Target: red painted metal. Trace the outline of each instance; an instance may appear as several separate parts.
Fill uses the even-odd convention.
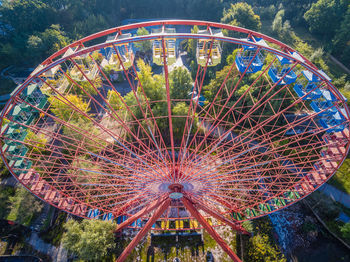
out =
[[[185,206],[189,211],[199,222],[206,230],[211,236],[221,247],[230,257],[233,261],[237,262],[241,262],[241,261],[238,257],[227,244],[219,235],[208,223],[205,219],[197,210],[193,205],[190,200],[188,200],[185,196],[182,200]]]
[[[262,216],[288,206],[305,197],[318,188],[330,178],[343,162],[349,150],[349,110],[341,94],[315,66],[302,56],[298,58],[291,54],[294,50],[274,39],[253,31],[237,27],[202,21],[169,20],[142,23],[110,29],[87,37],[69,45],[49,58],[15,91],[1,114],[1,136],[4,146],[0,150],[1,156],[6,166],[25,187],[40,198],[58,208],[82,217],[95,218],[126,216],[130,218],[118,226],[117,231],[134,224],[138,219],[151,221],[149,215],[170,196],[172,200],[152,230],[165,230],[158,224],[171,220],[198,220],[202,226],[190,226],[207,229],[217,238],[216,233],[205,221],[199,210],[216,219],[213,227],[220,226],[216,220],[228,225],[235,230],[246,233],[241,226],[242,221]],[[208,69],[209,54],[205,63],[194,68],[193,93],[180,99],[174,99],[171,94],[171,83],[169,77],[172,67],[167,64],[167,50],[166,41],[171,38],[180,41],[187,39],[209,41],[211,55],[214,41],[240,48],[244,45],[254,46],[256,50],[245,71],[240,72],[234,62],[225,66],[225,59],[221,58],[225,71],[217,72],[219,80],[213,84],[207,79],[213,76],[217,68]],[[142,81],[135,60],[149,55],[132,52],[132,64],[127,65],[126,56],[119,49],[122,44],[130,45],[126,50],[135,52],[130,46],[138,42],[160,40],[163,51],[163,61],[164,93],[157,101],[146,98],[149,86]],[[255,57],[268,54],[282,56],[292,61],[284,76],[298,69],[298,79],[302,78],[301,70],[308,70],[320,78],[320,82],[300,98],[293,89],[293,85],[279,85],[281,79],[274,84],[267,72],[277,63],[276,57],[268,60],[261,71],[252,75],[247,72]],[[329,109],[335,109],[344,117],[346,128],[340,132],[331,132],[319,124],[320,116]],[[310,109],[310,103],[304,99],[316,90],[328,91],[336,98],[332,105],[317,112]],[[25,87],[34,83],[51,94],[49,101],[46,106],[40,106],[28,100],[23,94]],[[118,63],[119,77],[125,79],[120,83],[114,81],[99,58],[105,58],[108,64],[107,49],[113,51]],[[179,25],[199,26],[211,33],[200,35],[187,32],[170,34],[165,32],[166,28]],[[116,37],[138,28],[150,26],[161,27],[162,33],[126,38]],[[32,112],[33,120],[29,123],[12,116],[16,106]],[[230,30],[241,33],[242,38],[212,35],[213,28]],[[33,136],[12,136],[7,133],[13,126],[17,131],[32,132]],[[275,44],[274,48],[246,40],[252,37],[260,37],[270,44]],[[53,103],[60,103],[68,109],[63,116],[54,111]],[[177,103],[182,103],[189,108],[180,115],[172,112]],[[70,96],[77,96],[89,106],[90,111],[78,106]],[[25,146],[29,150],[24,154],[19,150],[9,149],[10,145]],[[30,169],[22,165],[16,167],[13,160],[22,159],[24,164],[31,163]],[[56,66],[61,66],[53,78],[45,74]],[[77,116],[90,124],[88,129],[77,121]],[[109,91],[113,91],[119,104],[110,100]],[[36,136],[46,139],[44,151]],[[127,96],[118,92],[127,87],[130,91]],[[198,98],[205,95],[207,101],[200,104]],[[189,230],[178,226],[166,230]],[[111,34],[114,40],[105,42],[105,37]],[[98,44],[90,45],[90,40],[102,41]],[[63,56],[69,48],[75,49],[71,53]],[[105,49],[105,57],[100,53],[93,52]],[[184,211],[184,205],[189,207],[190,214]],[[178,123],[185,126],[179,131]],[[95,217],[91,211],[96,211],[99,215]],[[11,123],[6,128],[5,121]],[[270,205],[271,211],[264,208]]]
[[[150,213],[155,209],[161,205],[167,199],[161,198],[154,201],[154,202],[148,205],[144,208],[132,216],[122,223],[117,226],[116,232],[120,231],[141,217]]]
[[[116,261],[117,262],[123,262],[137,245],[142,238],[146,235],[152,226],[164,212],[169,206],[171,201],[170,199],[167,199],[154,213],[150,219],[148,220],[146,224],[138,233],[124,250],[121,255],[120,255]]]

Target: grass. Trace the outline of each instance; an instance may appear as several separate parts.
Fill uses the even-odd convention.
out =
[[[336,173],[328,182],[330,184],[334,186],[340,190],[348,194],[350,194],[350,169],[350,159],[346,159],[343,164]]]

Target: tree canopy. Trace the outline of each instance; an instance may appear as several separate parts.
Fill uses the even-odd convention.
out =
[[[80,223],[78,221],[70,220],[65,225],[66,232],[62,238],[62,242],[66,249],[71,252],[77,255],[81,259],[89,261],[93,260],[96,261],[101,261],[105,257],[109,255],[109,251],[115,248],[116,244],[114,239],[114,235],[113,231],[116,229],[116,224],[111,222],[99,220],[85,220]]]
[[[318,0],[316,3],[312,4],[311,8],[305,13],[304,17],[308,24],[311,32],[327,37],[332,37],[341,22],[344,15],[347,9],[348,5],[348,0]]]
[[[243,27],[254,30],[258,30],[261,28],[261,24],[260,17],[254,13],[253,9],[252,8],[249,4],[242,2],[234,4],[233,5],[232,3],[229,9],[225,9],[223,13],[223,18],[222,16],[221,22],[237,26]]]

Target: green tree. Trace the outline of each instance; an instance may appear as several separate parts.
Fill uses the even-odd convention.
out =
[[[195,61],[197,44],[197,40],[195,39],[188,39],[186,42],[186,50],[190,59],[189,59],[191,62],[191,66],[193,62],[193,65],[197,66]],[[195,25],[191,30],[192,35],[197,33],[199,29],[198,26]]]
[[[172,110],[172,115],[173,115],[172,119],[174,136],[179,139],[181,139],[183,134],[187,118],[189,107],[186,103],[182,102],[180,102],[175,105]],[[196,126],[196,124],[193,125]]]
[[[172,71],[171,71],[169,75],[171,92],[171,98],[174,99],[185,99],[189,98],[189,94],[191,90],[192,86],[192,80],[191,75],[187,69],[181,67],[177,67]]]
[[[113,109],[113,110],[117,111],[123,109],[125,107],[123,101],[123,99],[120,94],[113,90],[108,90],[107,99],[107,100],[109,104]]]
[[[332,53],[336,55],[341,61],[349,67],[350,67],[350,36],[349,32],[350,24],[350,4],[347,9],[347,11],[344,17],[341,22],[340,26],[336,32],[335,36],[333,40],[333,44]]]
[[[151,50],[151,41],[147,40],[146,40],[144,41],[143,41],[135,43],[135,47],[140,49],[141,51],[146,52],[150,50]],[[149,35],[149,31],[146,28],[142,27],[137,30],[137,34],[138,36]]]
[[[56,98],[57,97],[52,96],[48,99],[51,104],[51,111],[60,119],[66,121],[77,121],[82,118],[86,120],[88,120],[88,119],[82,116],[80,112],[76,112],[74,108],[73,110],[71,103],[70,105],[66,100],[70,101],[78,110],[82,111],[82,112],[87,114],[90,110],[89,104],[83,101],[83,99],[75,95],[69,94],[65,98],[60,97],[60,99]]]
[[[0,218],[2,219],[6,219],[7,216],[11,209],[9,198],[14,195],[15,191],[13,187],[10,187],[0,186]]]
[[[9,171],[5,165],[1,157],[0,160],[0,180],[1,178],[5,178],[9,176],[10,176],[10,172]]]
[[[99,128],[95,126],[95,124],[91,121],[87,121],[87,119],[81,118],[76,119],[72,119],[67,123],[75,128],[71,128],[70,126],[64,126],[63,133],[66,137],[62,139],[68,143],[68,147],[74,149],[70,151],[74,154],[78,145],[90,152],[97,153],[108,144],[101,137],[100,139],[101,132]],[[83,151],[83,154],[88,153]],[[80,131],[78,133],[76,129]]]
[[[304,17],[309,26],[309,30],[314,33],[318,34],[325,37],[332,37],[339,26],[340,25],[348,6],[348,0],[318,0],[317,2],[312,4],[311,8],[304,14]]]
[[[165,81],[163,76],[159,75],[153,75],[152,70],[152,68],[142,60],[141,59],[137,61],[137,65],[139,69],[140,69],[138,73],[138,77],[147,97],[150,101],[157,101],[165,99],[166,91],[167,90],[163,87],[165,86]],[[137,92],[140,94],[143,92],[139,91]]]
[[[66,233],[63,235],[62,242],[66,249],[71,252],[78,255],[79,258],[84,260],[91,261],[100,261],[104,258],[108,257],[112,252],[108,252],[116,248],[116,246],[113,232],[116,228],[116,224],[111,222],[99,220],[85,220],[80,223],[73,220],[69,220],[65,225]]]
[[[87,35],[89,35],[106,29],[109,27],[108,23],[103,15],[97,15],[91,14],[91,15],[85,18],[84,20],[75,22],[74,24],[73,35],[77,36],[75,37],[77,38],[81,38]]]
[[[289,20],[286,20],[283,22],[285,11],[284,9],[280,9],[282,10],[278,11],[273,21],[272,26],[272,31],[282,40],[287,42],[291,44],[293,44],[293,41],[296,40],[296,37],[294,32],[292,28],[291,27]]]
[[[263,234],[260,234],[253,236],[249,241],[248,255],[246,258],[247,261],[256,262],[285,262],[287,261],[278,249],[270,243],[268,235]]]
[[[43,1],[39,0],[4,0],[0,10],[1,22],[5,24],[12,26],[10,27],[3,27],[8,30],[8,33],[13,33],[13,28],[16,33],[28,35],[36,31],[40,32],[46,29],[52,22],[55,18],[54,10]]]
[[[341,230],[342,235],[345,239],[350,240],[350,224],[349,222],[347,223],[341,227],[340,232]]]
[[[252,8],[249,4],[242,2],[234,4],[233,5],[232,3],[229,9],[225,9],[223,13],[223,18],[222,16],[221,22],[233,25],[247,28],[253,30],[260,30],[261,26],[261,22],[259,16],[255,14]]]
[[[19,187],[16,191],[14,196],[9,197],[10,207],[11,205],[11,210],[7,218],[9,220],[15,221],[21,224],[28,226],[31,222],[33,218],[40,212],[43,206],[42,202],[34,197],[32,194],[22,187]]]
[[[97,76],[94,80],[88,79],[91,81],[90,82],[84,79],[85,80],[74,80],[75,83],[74,84],[72,80],[71,83],[73,86],[72,85],[72,90],[71,92],[77,95],[87,97],[89,96],[85,93],[87,93],[90,95],[97,95],[98,93],[96,89],[100,89],[98,88],[102,87],[102,80],[100,76]]]
[[[47,152],[46,145],[48,140],[45,136],[45,135],[41,133],[35,134],[33,131],[29,130],[28,129],[28,133],[25,139],[25,142],[31,145],[27,145],[28,149],[29,148],[36,154],[44,154]]]

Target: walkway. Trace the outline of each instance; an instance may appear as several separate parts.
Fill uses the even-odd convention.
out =
[[[320,191],[329,196],[335,201],[336,201],[342,204],[348,208],[350,208],[350,195],[347,194],[341,191],[333,186],[326,183],[319,189]]]
[[[58,262],[63,262],[67,261],[67,252],[62,246],[56,247],[50,244],[46,243],[39,237],[37,232],[32,231],[29,241],[27,243],[31,245],[34,249],[42,253],[49,255],[52,259],[53,261]]]
[[[12,175],[8,177],[3,179],[0,179],[0,185],[7,186],[16,187],[19,183]]]

